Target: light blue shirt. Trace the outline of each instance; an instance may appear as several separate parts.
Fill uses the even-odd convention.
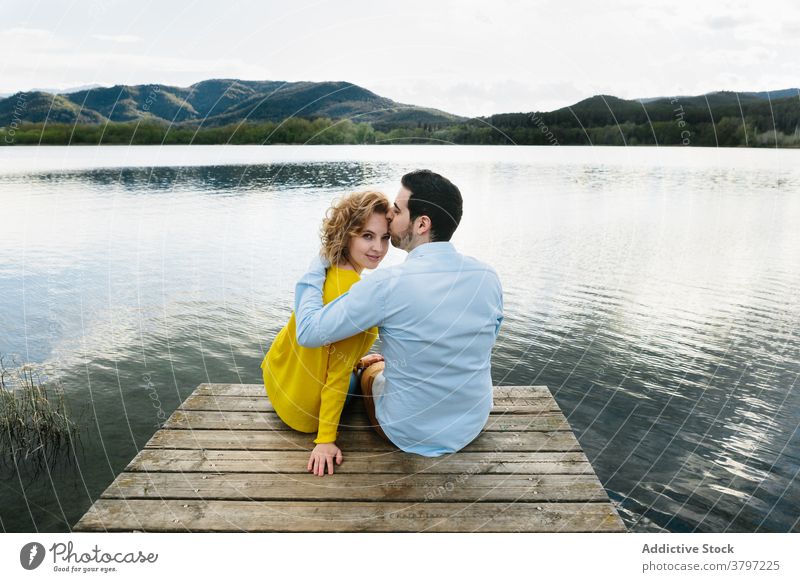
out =
[[[376,271],[353,285],[348,292],[323,307],[322,291],[326,273],[324,264],[318,258],[296,285],[295,308],[298,342],[308,348],[335,342],[377,325],[383,345],[385,388],[375,399],[376,417],[387,437],[402,450],[427,456],[435,456],[460,450],[478,435],[487,421],[492,405],[493,386],[490,367],[491,351],[503,319],[502,290],[498,276],[492,268],[473,258],[459,254],[450,242],[434,242],[421,245],[408,254],[405,263]]]

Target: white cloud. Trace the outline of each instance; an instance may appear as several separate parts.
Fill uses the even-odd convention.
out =
[[[699,55],[699,61],[706,63],[713,66],[728,69],[740,66],[757,65],[761,65],[768,64],[776,58],[779,53],[764,47],[756,46],[747,48],[728,50],[719,50]]]
[[[65,51],[52,52],[39,46],[18,47],[15,53],[16,58],[6,61],[2,77],[3,81],[13,80],[24,83],[19,89],[10,86],[0,86],[0,91],[8,93],[38,86],[72,86],[98,83],[107,86],[117,84],[158,83],[185,86],[204,79],[216,77],[229,77],[251,79],[265,79],[270,77],[270,71],[263,66],[235,58],[196,58],[125,52]]]
[[[706,24],[713,29],[732,29],[747,24],[748,20],[742,16],[737,16],[730,14],[714,14],[706,18]]]
[[[368,85],[369,89],[400,102],[422,105],[469,117],[485,116],[502,112],[529,112],[535,110],[552,110],[572,104],[586,96],[579,87],[570,81],[551,81],[535,77],[526,79],[498,80],[476,80],[464,81],[456,79],[449,79],[422,81],[403,80],[399,81],[386,81]]]
[[[142,41],[141,37],[134,35],[108,35],[94,34],[92,38],[103,41],[108,41],[116,43],[125,44],[129,44],[138,43]]]
[[[24,41],[40,41],[44,39],[49,39],[54,37],[53,33],[48,30],[43,29],[19,27],[14,27],[0,31],[0,37],[5,41],[23,40]]]

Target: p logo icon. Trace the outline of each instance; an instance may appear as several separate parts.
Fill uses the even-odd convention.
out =
[[[38,567],[43,562],[45,555],[45,549],[42,544],[35,542],[24,544],[20,552],[20,562],[23,568],[27,570],[32,570]]]

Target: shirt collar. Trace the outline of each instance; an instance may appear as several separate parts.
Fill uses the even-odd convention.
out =
[[[454,245],[449,241],[439,241],[437,242],[425,243],[417,247],[410,252],[406,258],[407,260],[435,254],[452,253],[456,252]]]

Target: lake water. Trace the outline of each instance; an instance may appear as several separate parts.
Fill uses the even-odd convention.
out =
[[[259,364],[272,338],[289,317],[294,283],[317,250],[319,221],[333,197],[367,186],[381,188],[393,199],[403,172],[427,166],[451,178],[463,190],[465,215],[453,241],[460,250],[494,265],[504,285],[506,317],[492,360],[496,385],[549,385],[627,526],[634,531],[800,531],[800,389],[800,295],[800,151],[676,148],[365,146],[228,146],[0,148],[0,353],[42,367],[48,378],[60,380],[81,425],[80,446],[73,451],[74,460],[45,466],[34,475],[6,471],[0,483],[0,524],[4,531],[67,531],[154,433],[157,427],[200,382],[261,382]],[[405,253],[391,250],[385,264],[402,262]]]

